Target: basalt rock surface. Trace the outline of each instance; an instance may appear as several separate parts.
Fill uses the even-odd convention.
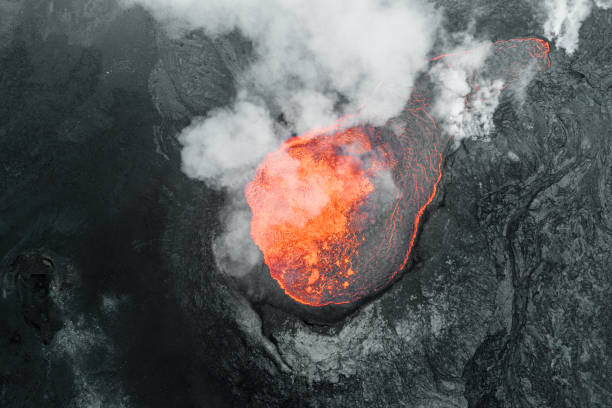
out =
[[[552,45],[550,69],[536,74],[521,98],[504,94],[494,116],[495,130],[486,140],[465,140],[447,152],[439,192],[424,217],[409,267],[391,287],[351,308],[320,313],[275,300],[280,294],[251,292],[217,268],[212,250],[212,240],[220,230],[219,216],[226,195],[182,174],[177,133],[195,116],[230,102],[236,93],[235,82],[252,57],[251,46],[238,32],[213,40],[196,31],[181,39],[172,38],[142,9],[123,10],[113,1],[0,0],[0,277],[0,406],[5,407],[192,407],[221,406],[388,407],[612,407],[612,47],[612,10],[595,10],[580,30],[580,47],[572,57]],[[443,1],[451,32],[476,12],[476,35],[494,39],[540,35],[538,20],[527,4],[495,2],[488,7]],[[262,285],[274,285],[261,269]]]

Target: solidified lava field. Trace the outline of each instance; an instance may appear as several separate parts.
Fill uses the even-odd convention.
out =
[[[345,128],[341,119],[335,126],[324,129],[315,129],[287,141],[276,151],[266,157],[244,192],[252,211],[251,236],[263,253],[271,274],[288,296],[301,303],[311,306],[346,303],[359,299],[384,287],[406,266],[415,241],[421,216],[436,194],[446,142],[428,111],[429,100],[415,92],[402,114],[378,128],[366,124]],[[498,41],[491,45],[490,58],[513,62],[498,70],[503,80],[496,92],[501,92],[514,82],[532,65],[539,69],[550,66],[548,55],[550,48],[546,41],[534,38]],[[459,53],[445,54],[432,59],[433,63],[442,63],[452,68],[456,59],[465,58],[475,50],[467,50]],[[468,108],[478,94],[480,72],[471,72],[471,79],[473,91],[465,97]]]
[[[259,151],[261,129],[248,117],[242,122],[243,152],[224,134],[211,148],[227,155],[222,187],[185,172],[181,133],[217,112],[233,113],[240,92],[253,90],[272,131],[297,126],[291,110],[272,95],[259,95],[261,82],[243,81],[258,59],[256,39],[241,29],[217,37],[204,29],[175,32],[174,11],[207,25],[203,8],[216,4],[231,14],[249,5],[257,12],[245,14],[259,34],[276,32],[264,20],[277,15],[291,46],[309,39],[272,3],[316,13],[331,24],[315,26],[322,33],[353,21],[324,9],[363,4],[406,5],[416,1],[365,0],[356,2],[112,0],[0,0],[0,408],[13,408],[390,407],[612,408],[612,77],[612,10],[601,1],[432,0],[441,17],[427,25],[441,31],[419,59],[424,74],[415,78],[413,95],[397,118],[372,124],[354,120],[361,112],[345,111],[347,118],[280,143],[275,132]],[[348,37],[358,57],[366,45],[353,38],[370,39],[367,56],[390,55],[376,34],[376,21],[367,13]],[[497,98],[486,116],[489,131],[476,121],[457,128],[466,136],[454,145],[453,120],[438,111],[440,101],[452,100],[460,119],[476,117],[490,97]],[[378,26],[391,36],[400,51],[426,44],[421,35],[402,35],[383,22]],[[367,90],[346,102],[371,108]],[[127,3],[168,5],[161,14],[147,6],[123,7]],[[550,19],[583,18],[575,24],[547,25]],[[563,15],[571,6],[591,8],[589,14]],[[400,89],[387,78],[377,96]],[[460,74],[458,89],[445,87],[450,74]],[[330,38],[331,58],[343,49]],[[199,160],[216,171],[219,161]],[[225,237],[232,252],[219,251]],[[465,43],[465,51],[446,48]]]

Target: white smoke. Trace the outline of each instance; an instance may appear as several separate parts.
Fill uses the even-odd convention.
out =
[[[181,134],[183,169],[190,177],[206,181],[212,187],[226,189],[230,194],[230,202],[222,216],[226,231],[215,239],[214,248],[217,260],[227,272],[241,276],[260,261],[260,255],[249,236],[250,212],[244,197],[245,186],[266,154],[274,150],[293,132],[298,134],[315,127],[328,126],[346,113],[357,114],[352,120],[381,124],[401,111],[410,96],[414,80],[428,65],[428,57],[440,19],[435,9],[419,0],[355,0],[337,1],[319,0],[299,1],[277,0],[122,0],[125,5],[140,4],[149,10],[167,29],[170,34],[178,36],[190,30],[201,29],[212,38],[236,30],[253,43],[256,58],[237,81],[238,96],[232,106],[215,109],[202,118],[196,118]],[[382,83],[393,87],[394,93],[376,93],[375,89]],[[289,125],[286,129],[275,120],[281,112]]]
[[[216,259],[217,265],[224,271],[234,276],[240,277],[245,275],[250,272],[252,268],[260,263],[262,259],[261,254],[258,248],[250,237],[250,231],[251,213],[242,193],[242,191],[234,191],[231,197],[231,203],[224,208],[221,216],[221,220],[224,226],[224,231],[213,241],[213,249]]]
[[[493,115],[499,103],[499,96],[503,83],[502,79],[478,77],[478,86],[475,90],[472,82],[472,76],[482,68],[492,49],[491,44],[486,42],[479,42],[467,37],[463,45],[452,51],[451,63],[442,62],[436,65],[431,69],[430,73],[437,89],[437,93],[433,107],[433,113],[435,117],[440,118],[440,124],[444,132],[452,136],[455,142],[468,138],[476,138],[485,139],[494,128]],[[468,103],[465,96],[474,91]]]
[[[556,39],[557,46],[566,50],[567,53],[571,55],[577,50],[579,43],[579,32],[582,24],[590,14],[594,6],[605,9],[612,7],[612,0],[546,0],[543,4],[544,12],[547,18],[543,25],[546,36],[552,39]]]
[[[277,138],[275,134],[273,121],[268,111],[262,103],[245,99],[244,95],[240,95],[232,107],[215,109],[205,118],[195,118],[191,124],[181,132],[179,139],[183,146],[182,155],[183,170],[190,177],[203,180],[216,187],[242,188],[251,177],[249,169],[253,169],[265,156],[269,152],[277,147]]]
[[[237,80],[238,94],[232,105],[212,110],[204,117],[197,117],[181,134],[183,171],[189,176],[204,181],[213,188],[224,189],[229,193],[229,202],[222,214],[224,232],[215,239],[213,248],[221,269],[241,277],[261,261],[261,254],[250,237],[250,211],[244,196],[244,188],[265,156],[276,149],[289,135],[332,124],[347,113],[351,114],[350,121],[382,124],[402,111],[411,94],[414,79],[428,67],[431,48],[442,23],[439,13],[421,0],[315,0],[305,1],[271,0],[122,0],[127,5],[139,4],[147,8],[164,26],[171,35],[179,36],[191,30],[200,29],[213,38],[236,30],[253,43],[254,59]],[[458,140],[468,137],[486,137],[493,129],[493,114],[497,106],[502,81],[494,77],[481,77],[475,92],[470,76],[484,66],[491,44],[477,41],[468,32],[444,37],[472,50],[464,57],[453,57],[452,65],[444,63],[435,64],[430,74],[437,86],[432,112],[448,135]],[[280,125],[277,119],[282,112],[287,125]],[[464,96],[474,91],[468,107]],[[393,92],[377,92],[382,87]]]
[[[300,133],[314,126],[326,125],[341,112],[330,112],[342,99],[347,101],[343,109],[353,113],[365,100],[369,101],[361,111],[361,119],[380,123],[400,112],[409,96],[415,75],[427,65],[427,56],[433,41],[438,19],[433,9],[418,0],[362,0],[340,1],[317,0],[303,1],[271,0],[264,1],[246,0],[123,0],[128,4],[140,4],[146,7],[175,34],[191,29],[202,29],[213,37],[237,29],[254,43],[257,58],[240,82],[249,95],[264,99],[272,112],[281,108],[290,123],[294,124],[296,133]],[[397,91],[392,95],[382,95],[372,101],[372,91],[382,82],[392,83]]]

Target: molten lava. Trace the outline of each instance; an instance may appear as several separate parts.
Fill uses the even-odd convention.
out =
[[[439,135],[433,119],[425,112],[423,99],[415,96],[409,108],[383,128],[379,129],[366,125],[343,129],[336,127],[315,130],[291,139],[265,158],[245,192],[248,203],[252,210],[251,235],[263,254],[272,276],[291,298],[302,303],[314,306],[353,301],[386,285],[405,265],[414,240],[420,216],[435,194],[436,185],[440,178],[442,157],[439,151]]]
[[[360,248],[370,220],[366,207],[369,195],[374,191],[376,173],[388,166],[380,149],[373,149],[367,128],[353,128],[339,132],[325,132],[313,137],[301,137],[290,140],[278,151],[268,155],[246,190],[246,197],[254,212],[252,223],[252,235],[257,245],[262,249],[273,276],[285,289],[290,296],[305,303],[317,304],[342,296],[342,292],[350,292],[357,278]]]
[[[246,199],[252,211],[251,236],[261,251],[272,276],[292,299],[307,305],[318,306],[351,302],[386,286],[407,264],[417,233],[420,218],[435,196],[441,173],[443,143],[435,123],[426,110],[428,101],[415,92],[403,113],[378,129],[366,124],[345,129],[341,123],[329,128],[313,130],[285,142],[278,150],[267,155],[245,190]],[[496,53],[511,52],[526,53],[536,59],[548,61],[548,43],[538,39],[523,39],[495,43]],[[450,63],[453,55],[449,54],[433,59]],[[517,79],[512,72],[506,79],[506,85]],[[520,58],[514,58],[514,62],[521,63]]]

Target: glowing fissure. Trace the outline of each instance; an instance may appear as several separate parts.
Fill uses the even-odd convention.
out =
[[[278,150],[267,155],[245,190],[245,196],[252,211],[251,236],[262,252],[271,274],[288,296],[298,302],[313,306],[347,303],[372,293],[388,285],[407,264],[417,235],[420,219],[435,196],[441,176],[443,142],[434,120],[427,112],[428,100],[415,92],[403,113],[378,129],[367,124],[344,128],[341,121],[332,127],[313,130],[285,142]],[[548,64],[548,42],[534,38],[495,42],[496,53],[519,51],[517,55],[525,54]],[[518,67],[510,67],[504,88],[517,78]],[[452,64],[453,53],[432,59]],[[519,57],[516,64],[526,64]]]

